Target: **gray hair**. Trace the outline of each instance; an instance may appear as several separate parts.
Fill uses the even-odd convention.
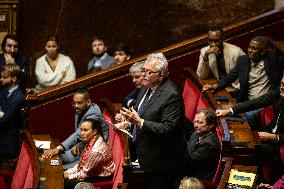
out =
[[[86,182],[80,182],[73,188],[76,189],[95,189],[95,188],[92,183]]]
[[[205,188],[202,182],[196,178],[190,177],[184,177],[181,181],[178,189],[205,189]]]
[[[168,62],[163,53],[155,53],[148,55],[148,56],[146,60],[146,62],[153,61],[153,60],[157,60],[156,68],[158,72],[163,73],[161,74],[165,77],[168,76]]]
[[[141,61],[134,63],[131,67],[129,71],[131,73],[137,72],[141,72],[145,61]]]

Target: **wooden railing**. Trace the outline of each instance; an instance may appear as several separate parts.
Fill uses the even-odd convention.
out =
[[[79,78],[72,82],[66,84],[51,88],[45,91],[35,94],[31,94],[27,96],[27,100],[32,102],[37,101],[42,102],[59,96],[63,96],[71,92],[72,92],[80,86],[94,86],[106,82],[110,82],[114,79],[118,77],[122,77],[127,74],[130,67],[134,62],[140,61],[146,58],[146,55],[139,57],[134,59],[123,65],[118,65],[102,71],[95,73],[90,74],[83,77]],[[253,36],[257,32],[269,27],[275,24],[283,22],[284,16],[284,9],[275,10],[232,25],[228,26],[224,28],[225,38],[228,40],[233,40],[245,35]],[[197,51],[207,43],[207,35],[202,35],[173,45],[162,49],[156,52],[163,52],[170,62],[179,58],[187,55]],[[246,48],[248,41],[245,41],[246,45],[240,44],[241,47]],[[273,30],[270,34],[273,35]],[[195,61],[194,64],[198,64]]]
[[[74,129],[74,113],[71,106],[73,92],[80,87],[84,87],[88,88],[95,102],[102,98],[107,98],[114,102],[121,102],[121,99],[129,93],[134,87],[128,73],[130,67],[135,62],[145,59],[146,55],[134,59],[122,65],[114,66],[96,73],[92,73],[83,77],[77,79],[69,83],[52,88],[46,90],[36,94],[30,94],[26,97],[29,107],[29,124],[32,134],[49,134],[54,138],[58,138],[60,141],[66,138]],[[229,41],[241,47],[245,50],[252,36],[259,35],[268,35],[278,40],[284,40],[284,36],[278,33],[283,30],[284,22],[284,10],[275,10],[270,12],[229,26],[224,28],[225,34],[225,38]],[[189,67],[194,70],[196,69],[199,55],[199,49],[207,44],[207,35],[202,35],[196,37],[157,51],[165,54],[169,61],[170,78],[182,89],[184,83],[183,70],[184,67]]]

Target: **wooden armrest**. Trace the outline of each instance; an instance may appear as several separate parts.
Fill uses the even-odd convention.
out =
[[[233,158],[229,157],[223,157],[222,160],[224,163],[225,164],[224,167],[223,173],[217,188],[220,189],[226,188],[225,187],[225,186],[229,178],[230,173],[232,166]]]

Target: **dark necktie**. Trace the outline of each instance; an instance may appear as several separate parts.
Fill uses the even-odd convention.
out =
[[[138,110],[138,114],[140,117],[149,99],[151,92],[152,92],[150,88],[148,88],[145,96]],[[134,126],[132,131],[133,139],[132,137],[132,142],[135,142],[138,134],[139,134],[140,130],[136,125],[132,125]]]
[[[149,99],[151,92],[152,92],[150,88],[148,88],[146,93],[145,97],[141,103],[141,104],[138,110],[138,114],[141,115]]]

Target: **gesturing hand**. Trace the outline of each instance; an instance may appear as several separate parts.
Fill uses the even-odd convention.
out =
[[[123,109],[119,112],[125,117],[125,119],[139,127],[143,126],[142,125],[142,120],[138,114],[133,108],[134,107],[132,107],[128,109],[126,108],[121,108]]]

